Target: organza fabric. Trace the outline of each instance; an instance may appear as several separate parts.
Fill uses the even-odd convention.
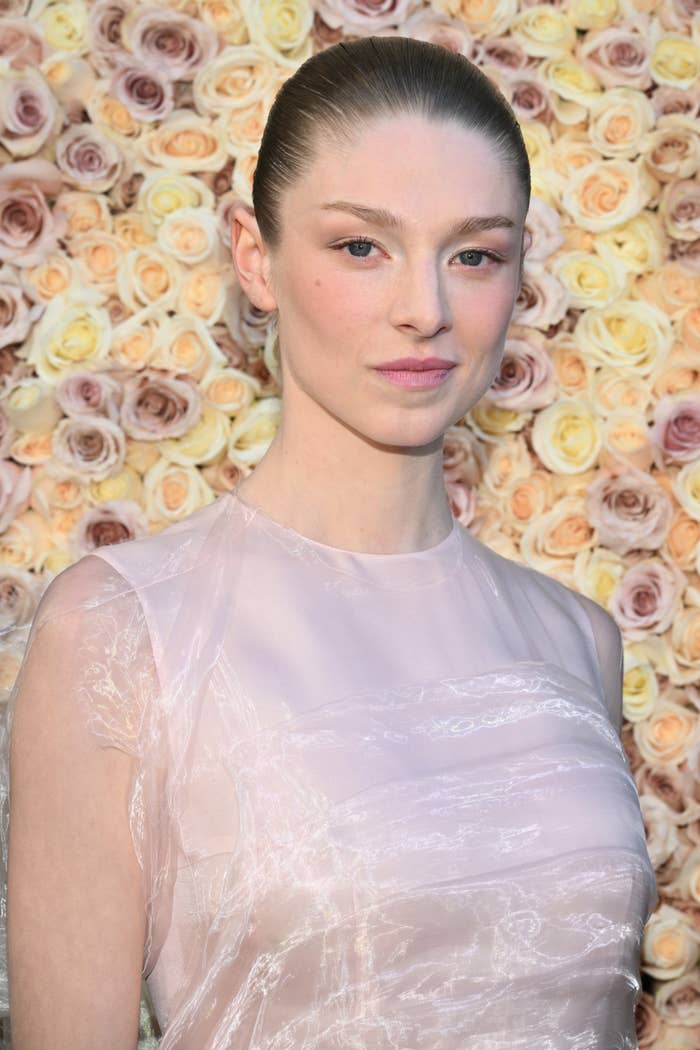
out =
[[[644,926],[658,900],[636,788],[620,739],[620,633],[612,618],[559,582],[491,551],[455,519],[448,537],[428,550],[386,555],[343,551],[308,539],[254,507],[233,490],[155,536],[100,548],[60,573],[46,589],[33,621],[23,664],[39,661],[58,625],[76,640],[65,656],[69,711],[100,744],[133,756],[129,822],[148,904],[143,971],[162,1031],[161,1050],[506,1050],[607,1050],[636,1047],[634,1009],[641,993],[639,954]],[[3,858],[7,862],[7,790],[2,818]],[[21,672],[8,709],[7,730],[22,681]],[[46,666],[46,689],[54,688],[54,668]]]

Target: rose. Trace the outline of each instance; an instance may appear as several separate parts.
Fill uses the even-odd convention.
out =
[[[549,121],[553,117],[549,93],[543,85],[533,78],[522,75],[517,77],[503,77],[504,82],[501,90],[506,96],[518,120],[538,120]]]
[[[276,74],[272,59],[267,56],[260,46],[250,44],[244,46],[227,48],[212,62],[198,72],[193,84],[194,103],[198,112],[211,117],[267,100],[272,92]]]
[[[474,61],[490,70],[494,68],[507,73],[528,69],[529,61],[521,46],[508,36],[490,36],[480,40],[475,49]]]
[[[506,434],[501,441],[491,444],[487,465],[483,471],[484,488],[498,497],[502,496],[513,482],[530,477],[532,472],[532,459],[523,436],[519,434]],[[484,446],[478,443],[479,448],[483,450]]]
[[[585,166],[572,174],[568,185],[562,193],[562,204],[576,224],[593,232],[605,230],[624,222],[638,214],[650,200],[653,188],[646,169],[640,167],[637,161],[621,160],[605,160]]]
[[[470,487],[477,486],[482,477],[486,461],[486,451],[469,429],[461,426],[450,425],[445,432],[443,442],[442,457],[443,477],[448,481],[455,481]]]
[[[117,271],[116,280],[117,291],[121,301],[133,311],[137,311],[140,307],[155,304],[162,308],[172,308],[177,298],[182,279],[181,267],[178,261],[156,248],[148,246],[143,248],[135,248],[122,255]]]
[[[676,566],[667,563],[658,558],[649,557],[636,562],[629,567],[618,582],[611,596],[609,610],[626,637],[631,640],[644,638],[647,633],[660,634],[667,630],[681,606],[681,598],[686,582],[685,574]]]
[[[544,466],[556,473],[567,474],[580,473],[595,465],[602,443],[602,439],[598,422],[587,403],[576,399],[564,398],[541,410],[535,417],[531,434],[532,445]]]
[[[227,459],[221,459],[211,464],[201,466],[200,471],[205,480],[215,493],[222,493],[229,492],[235,488],[246,474],[244,470]]]
[[[222,411],[229,415],[236,415],[240,410],[249,406],[261,395],[261,386],[257,380],[242,370],[231,367],[211,367],[201,379],[200,386],[205,403]]]
[[[6,17],[8,13],[8,3],[3,3],[3,17],[0,26],[0,55],[5,58],[13,69],[36,68],[44,58],[45,46],[41,35],[26,19]]]
[[[32,5],[32,17],[38,20],[42,28],[45,41],[52,48],[58,51],[82,51],[85,47],[85,36],[87,28],[87,6],[80,0],[63,0],[59,3],[51,3],[47,0],[40,0]]]
[[[18,431],[25,433],[49,432],[62,416],[56,402],[53,386],[31,375],[16,380],[5,389],[2,396],[2,405],[5,417]]]
[[[591,143],[587,135],[576,129],[569,129],[558,136],[551,149],[551,165],[554,173],[562,177],[557,180],[557,185],[563,190],[567,184],[572,174],[586,166],[602,161],[602,155]]]
[[[544,471],[536,471],[526,478],[519,478],[510,482],[503,495],[506,518],[509,527],[517,532],[525,530],[532,521],[539,517],[550,507],[553,500],[551,485],[551,475]]]
[[[24,296],[22,287],[4,273],[4,266],[0,271],[0,347],[23,341],[29,330],[33,321],[41,310],[30,309]]]
[[[103,502],[87,510],[70,536],[70,546],[73,554],[77,560],[102,546],[120,543],[144,537],[149,534],[148,523],[143,509],[133,500],[114,499]]]
[[[23,465],[34,466],[48,462],[51,457],[51,432],[31,433],[15,437],[9,446],[9,453],[15,461]]]
[[[0,569],[0,630],[4,630],[10,627],[16,627],[29,622],[33,616],[40,597],[40,583],[38,578],[33,574],[23,569],[14,567],[10,565],[2,565]]]
[[[484,395],[477,404],[470,409],[465,418],[476,434],[481,440],[491,443],[497,442],[508,434],[522,430],[531,418],[531,413],[523,412],[494,404]]]
[[[0,534],[0,565],[10,565],[22,569],[38,572],[42,569],[47,553],[51,546],[51,537],[48,524],[39,513],[30,508],[15,518],[5,531]]]
[[[151,224],[157,228],[167,216],[186,208],[204,209],[210,211],[214,205],[214,194],[201,180],[191,175],[175,174],[168,172],[158,171],[146,177],[140,187],[136,203],[138,211],[144,213]]]
[[[595,540],[593,531],[586,519],[581,500],[575,496],[562,498],[547,512],[531,521],[524,531],[520,540],[520,555],[526,564],[568,585],[572,582],[576,557],[584,553]]]
[[[256,402],[240,412],[231,425],[228,449],[228,458],[238,465],[247,466],[255,466],[266,452],[276,433],[281,413],[281,398],[272,396]]]
[[[582,552],[575,558],[573,582],[578,591],[594,600],[603,607],[607,609],[611,595],[618,581],[625,570],[625,564],[622,558],[613,552],[602,547],[595,547],[591,550]]]
[[[673,483],[673,488],[679,503],[693,519],[700,520],[700,461],[691,461],[683,466],[675,477]]]
[[[576,47],[576,54],[583,67],[589,70],[607,88],[623,86],[644,90],[651,86],[650,67],[650,46],[646,29],[642,23],[630,22],[623,26],[614,26],[601,30],[592,30],[580,39]]]
[[[673,518],[667,539],[666,548],[671,559],[683,569],[692,569],[697,553],[700,548],[700,521],[694,520],[683,510],[679,508]]]
[[[102,480],[90,480],[84,488],[85,494],[89,503],[93,504],[104,503],[113,500],[129,500],[140,504],[143,494],[143,487],[141,475],[128,460],[129,451],[128,444],[123,467],[119,473],[113,474]],[[155,454],[155,459],[159,458],[157,451],[153,450]]]
[[[24,513],[28,507],[31,493],[31,472],[29,467],[21,467],[19,464],[3,460],[0,464],[0,534],[4,531],[18,514]]]
[[[206,119],[184,109],[174,110],[169,119],[158,127],[148,130],[138,141],[139,151],[147,173],[152,168],[165,168],[173,172],[186,173],[206,171],[217,171],[226,162],[227,156],[221,130]]]
[[[545,330],[563,320],[569,305],[569,296],[565,287],[538,262],[524,264],[522,280],[512,317],[519,325],[540,328]]]
[[[238,0],[198,0],[198,16],[215,31],[219,39],[228,44],[239,46],[244,44],[248,37],[248,31],[245,19]]]
[[[575,29],[565,13],[547,4],[536,4],[518,12],[510,23],[510,33],[513,38],[529,56],[547,58],[554,55],[562,55],[572,51],[576,38]]]
[[[496,404],[522,411],[526,411],[541,408],[551,403],[555,395],[554,371],[551,359],[544,345],[533,337],[529,340],[514,338],[507,339],[505,343],[499,373],[492,383],[487,393],[488,398]]]
[[[65,369],[83,368],[89,361],[99,361],[107,355],[111,336],[111,323],[106,309],[87,299],[87,289],[81,289],[82,302],[59,294],[51,301],[31,333],[27,359],[35,368],[40,377],[53,384],[60,378]]]
[[[120,58],[125,55],[121,29],[123,20],[131,7],[131,0],[97,0],[90,8],[88,19],[87,37],[90,50],[91,61],[100,73],[109,74]]]
[[[68,416],[87,416],[104,415],[116,423],[119,419],[119,404],[122,392],[121,384],[113,376],[89,371],[81,371],[67,374],[60,379],[56,386],[55,393],[56,400],[62,411]]]
[[[56,163],[70,180],[81,189],[89,189],[95,192],[103,192],[111,188],[122,173],[124,159],[119,147],[96,127],[86,124],[73,124],[59,138],[56,143]]]
[[[601,452],[601,465],[617,468],[621,462],[641,470],[648,470],[653,460],[653,451],[649,440],[647,424],[643,412],[621,407],[610,412],[602,427],[603,448]]]
[[[138,140],[148,123],[137,120],[123,102],[110,94],[108,85],[96,88],[90,95],[86,103],[86,107],[90,120],[95,127],[106,132],[110,139],[114,140],[129,151],[129,144]]]
[[[218,236],[216,215],[204,208],[183,208],[170,213],[161,224],[157,233],[157,241],[160,248],[166,253],[183,263],[190,265],[202,262],[215,252],[219,255],[218,249],[220,244]]]
[[[603,471],[587,489],[586,504],[590,521],[597,528],[599,542],[617,553],[624,555],[635,549],[657,549],[665,540],[671,523],[673,508],[671,501],[666,492],[650,477],[640,470],[629,469],[616,475]]]
[[[686,269],[677,263],[669,263],[652,273],[638,276],[635,285],[635,292],[645,300],[651,302],[670,317],[677,317],[700,302],[700,276],[688,273]]]
[[[158,447],[162,455],[172,462],[187,466],[213,462],[227,447],[231,425],[227,415],[210,405],[203,403],[199,417],[185,435],[179,438],[159,441]]]
[[[651,101],[658,118],[673,114],[692,116],[697,112],[699,99],[698,90],[690,91],[663,85],[656,88],[651,97]]]
[[[626,269],[636,274],[655,269],[661,265],[666,251],[666,243],[660,221],[655,213],[644,211],[630,220],[609,230],[600,231],[595,235],[594,242],[596,250],[602,247],[621,260]]]
[[[622,690],[623,714],[625,719],[634,723],[640,722],[648,717],[655,708],[658,696],[658,682],[656,674],[651,666],[633,658],[625,659]]]
[[[314,48],[311,33],[314,21],[314,7],[306,0],[241,0],[241,4],[251,39],[271,55],[278,64],[295,68],[312,55]],[[365,4],[361,9],[366,10]]]
[[[649,435],[653,445],[658,449],[661,463],[690,463],[700,457],[700,399],[689,397],[665,397],[657,401],[654,410],[654,418]]]
[[[624,369],[635,368],[642,376],[647,376],[664,361],[670,351],[673,339],[673,331],[669,320],[664,313],[653,305],[632,300],[618,300],[608,306],[590,308],[581,314],[574,329],[574,338],[583,351],[601,363]]]
[[[468,26],[443,12],[439,12],[431,7],[419,7],[398,26],[398,34],[438,45],[473,60],[477,53],[476,45]]]
[[[111,233],[113,229],[113,220],[106,197],[84,191],[74,190],[61,192],[56,199],[56,207],[65,217],[66,228],[65,233],[67,239],[84,233],[100,231]]]
[[[93,286],[106,294],[115,294],[117,290],[117,272],[123,253],[122,245],[116,236],[102,232],[84,234],[73,239],[71,246],[71,254],[74,259],[77,273],[84,284]]]
[[[7,164],[0,170],[0,260],[10,262],[17,267],[25,267],[37,265],[51,252],[56,250],[59,238],[63,235],[65,224],[63,217],[58,209],[52,214],[44,194],[55,197],[61,186],[60,174],[54,165],[43,159],[37,157],[30,160]]]
[[[697,606],[680,611],[674,620],[671,632],[671,642],[676,662],[687,671],[693,672],[691,680],[695,680],[700,672],[700,610]]]
[[[700,187],[694,180],[686,179],[666,184],[662,192],[659,208],[659,213],[666,229],[671,237],[676,239],[694,241],[700,237]]]
[[[88,418],[63,418],[52,433],[52,451],[62,476],[100,480],[120,470],[123,466],[125,451],[125,440],[123,431],[118,423],[100,417]]]
[[[554,338],[551,354],[556,381],[561,392],[573,398],[586,397],[589,388],[590,370],[586,356],[574,343],[569,333]]]
[[[698,133],[696,120],[684,115],[673,114],[658,117],[654,130],[647,133],[640,142],[640,149],[643,154],[645,163],[655,178],[662,182],[690,179],[695,175],[700,164],[700,137]]]
[[[608,90],[591,102],[588,132],[591,142],[604,156],[632,159],[642,151],[643,136],[651,129],[655,121],[654,111],[649,99],[640,91],[625,86]]]
[[[681,343],[689,352],[693,354],[700,351],[700,306],[688,308],[681,316],[678,328],[678,332]],[[683,385],[692,385],[692,378],[688,377],[690,381]],[[684,362],[688,367],[692,367],[691,361]],[[696,375],[696,386],[699,379],[700,381],[700,375]]]
[[[567,10],[568,16],[575,28],[582,30],[601,29],[607,27],[616,20],[619,14],[619,7],[618,0],[571,0]]]
[[[526,251],[525,256],[527,263],[538,262],[542,263],[558,249],[563,243],[559,213],[545,201],[538,197],[532,195],[525,222],[525,229],[529,234],[531,239]]]
[[[138,440],[157,441],[170,437],[181,437],[193,427],[200,415],[201,395],[195,384],[187,380],[163,375],[148,368],[137,375],[126,380],[123,387],[124,396],[121,408],[121,425],[127,435]]]
[[[111,358],[119,365],[131,369],[139,370],[150,364],[155,353],[158,330],[165,321],[156,308],[148,307],[137,314],[129,317],[115,327],[109,353]]]
[[[605,415],[617,409],[630,409],[641,413],[646,410],[652,398],[652,383],[650,378],[637,375],[633,373],[623,373],[614,368],[604,366],[596,371],[591,384],[591,395],[594,406],[600,414]]]
[[[209,368],[226,364],[226,357],[219,349],[208,328],[201,319],[194,317],[184,317],[176,316],[166,320],[160,328],[156,342],[154,355],[151,364],[156,368],[179,373],[188,373],[194,380],[199,380]]]
[[[569,56],[565,54],[551,58],[541,64],[537,72],[550,92],[549,96],[554,115],[561,124],[578,124],[587,118],[588,110],[600,96],[601,86],[597,79]]]
[[[57,103],[46,81],[39,70],[28,68],[19,71],[6,69],[0,79],[0,142],[14,157],[27,157],[39,151],[60,123]]]
[[[126,211],[114,216],[114,233],[122,245],[129,249],[154,244],[156,232],[146,216],[136,211]]]
[[[49,255],[37,266],[20,270],[20,282],[26,295],[36,304],[47,304],[55,295],[66,294],[77,277],[76,269],[71,259],[59,252],[54,252]]]
[[[259,147],[263,132],[269,103],[267,97],[244,107],[230,109],[216,118],[216,122],[222,133],[228,152],[234,156],[255,152]],[[213,180],[210,187],[218,197],[230,190],[231,174],[227,166],[213,176],[205,172],[201,178]]]
[[[232,283],[230,267],[215,265],[208,263],[190,269],[183,275],[176,308],[180,312],[200,318],[209,326],[216,324],[222,316],[227,302],[227,293]]]
[[[57,101],[64,110],[53,131],[59,131],[61,124],[68,122],[78,122],[83,119],[83,99],[90,99],[96,85],[96,77],[93,69],[83,58],[63,52],[49,55],[42,63],[41,72],[51,91],[53,100]]]
[[[569,305],[576,309],[585,309],[591,306],[607,306],[623,294],[625,290],[627,276],[624,265],[609,252],[596,254],[578,251],[559,253],[551,263],[551,272],[567,292]]]
[[[150,5],[137,5],[129,11],[121,22],[121,35],[125,46],[140,62],[162,69],[171,80],[192,80],[198,70],[213,62],[218,50],[218,42],[215,31],[206,23],[181,12]]]
[[[379,4],[368,5],[362,0],[317,0],[315,7],[324,23],[331,28],[341,28],[345,34],[368,35],[378,30],[401,25],[419,4],[421,0],[380,0]],[[461,18],[472,28],[469,23],[468,12],[473,0],[459,0],[460,12],[448,12]],[[503,6],[503,0],[490,0],[490,7]],[[435,0],[435,5],[439,11],[444,5],[444,0]],[[507,6],[512,9],[512,0],[506,0]],[[479,7],[486,6],[480,3]]]
[[[666,34],[656,41],[651,55],[650,66],[651,75],[656,83],[684,89],[691,88],[700,73],[700,48],[691,38],[678,34]]]
[[[114,71],[108,90],[109,95],[117,98],[125,107],[134,119],[148,122],[159,121],[167,118],[174,108],[174,99],[173,86],[166,73],[156,67],[123,61]]]
[[[216,497],[197,466],[180,466],[162,458],[149,469],[144,478],[145,506],[148,521],[151,526],[165,525],[183,519],[198,509],[213,502]]]

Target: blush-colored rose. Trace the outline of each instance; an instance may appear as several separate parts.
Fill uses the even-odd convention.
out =
[[[136,120],[150,122],[164,120],[174,109],[174,95],[172,83],[166,73],[152,66],[141,65],[132,62],[119,65],[115,71],[109,86],[109,94],[121,101]]]
[[[7,4],[2,4],[2,20],[0,24],[0,54],[9,64],[13,69],[36,68],[42,63],[46,50],[46,46],[40,32],[24,18],[13,18],[7,17]]]
[[[35,158],[5,165],[0,171],[0,260],[9,262],[18,267],[37,266],[50,253],[57,249],[59,239],[65,231],[65,219],[59,209],[52,211],[46,197],[56,197],[61,187],[60,173],[54,165],[42,158]]]
[[[10,70],[0,80],[0,142],[13,157],[28,157],[38,152],[45,144],[50,135],[55,132],[58,122],[58,107],[55,98],[41,73],[35,69],[27,68],[20,70]]]
[[[52,451],[56,462],[57,474],[89,480],[101,480],[119,471],[123,467],[125,452],[125,437],[122,428],[116,423],[101,417],[87,418],[86,417],[64,418],[54,430],[52,436]]]
[[[380,0],[369,3],[364,0],[317,0],[315,7],[320,17],[326,25],[333,29],[342,28],[346,35],[368,35],[376,30],[401,26],[415,9],[420,6],[420,0]]]
[[[650,438],[653,444],[659,451],[663,460],[667,462],[684,463],[690,462],[700,456],[700,396],[681,398],[667,397],[660,400],[655,407],[653,423],[650,429]]]
[[[34,574],[24,569],[9,565],[1,565],[0,570],[0,631],[29,623],[32,618],[39,600],[41,589],[40,579]]]
[[[443,473],[446,480],[459,482],[469,487],[476,486],[481,480],[486,464],[486,450],[470,429],[460,426],[450,426],[445,433],[443,441]]]
[[[607,88],[623,86],[644,90],[651,86],[650,63],[651,53],[648,35],[643,26],[631,22],[623,26],[613,26],[600,30],[592,30],[580,39],[576,47],[577,56],[584,68],[589,70]]]
[[[677,566],[668,564],[660,559],[648,558],[632,564],[619,581],[611,596],[609,610],[624,633],[630,640],[643,639],[647,633],[662,634],[672,623],[674,617],[680,608],[681,596],[686,585],[685,575]]]
[[[552,326],[557,324],[565,317],[569,304],[569,293],[561,283],[539,263],[533,262],[524,266],[521,285],[513,313],[513,318],[519,325],[537,328],[545,331]]]
[[[528,411],[544,407],[553,401],[556,391],[553,363],[547,350],[541,342],[516,338],[506,339],[499,372],[488,391],[486,396],[497,405],[522,411]]]
[[[661,196],[659,211],[669,236],[675,239],[683,241],[697,241],[700,237],[700,186],[695,180],[685,179],[667,184]]]
[[[105,373],[93,372],[75,372],[62,377],[56,385],[55,394],[58,405],[67,416],[77,417],[92,416],[105,416],[115,422],[119,422],[119,403],[121,399],[122,385],[116,378]]]
[[[5,531],[16,516],[23,513],[28,508],[30,499],[32,478],[30,468],[8,460],[1,460],[0,465],[0,534]]]
[[[106,500],[86,511],[70,536],[70,544],[72,552],[77,559],[103,546],[121,543],[147,536],[149,532],[148,521],[142,508],[134,500]]]
[[[124,163],[124,158],[117,144],[97,128],[88,124],[73,124],[59,138],[56,143],[56,163],[69,179],[81,189],[88,189],[100,193],[109,190],[120,176]]]
[[[193,382],[163,375],[148,368],[136,376],[128,379],[124,385],[124,400],[121,407],[121,423],[126,433],[132,438],[155,441],[184,435],[196,422],[199,417],[201,408],[201,395],[198,388]]]
[[[655,550],[660,547],[667,537],[673,513],[673,505],[668,495],[648,474],[630,469],[615,476],[605,471],[589,485],[586,497],[588,514],[591,522],[598,530],[599,542],[620,555],[624,555],[635,549]]]
[[[214,59],[219,48],[218,39],[213,29],[205,23],[180,11],[149,4],[133,6],[121,23],[121,35],[126,47],[142,63],[159,67],[173,80],[192,80],[199,69],[204,67]]]
[[[87,37],[90,48],[91,61],[99,72],[104,75],[109,73],[119,61],[127,55],[122,38],[122,24],[127,13],[132,7],[131,0],[96,0],[89,10]]]
[[[22,342],[28,333],[33,322],[42,309],[30,308],[25,297],[21,286],[4,275],[0,268],[0,348],[10,344]]]

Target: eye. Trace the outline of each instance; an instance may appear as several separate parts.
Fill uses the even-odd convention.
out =
[[[346,247],[358,245],[362,248],[370,248],[376,244],[372,241],[363,237],[357,237],[343,242],[335,246],[335,250],[341,250]],[[351,257],[356,258],[367,258],[369,254],[367,251],[366,253],[357,255],[351,253]]]
[[[459,253],[458,257],[464,257],[466,261],[465,265],[469,268],[484,268],[479,265],[481,261],[486,258],[497,262],[501,259],[493,253],[474,249],[467,249]]]

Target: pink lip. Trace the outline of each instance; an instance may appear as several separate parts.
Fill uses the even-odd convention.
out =
[[[393,360],[373,367],[385,371],[389,370],[418,371],[451,368],[455,366],[455,362],[433,357],[423,359],[413,358],[402,358]]]

